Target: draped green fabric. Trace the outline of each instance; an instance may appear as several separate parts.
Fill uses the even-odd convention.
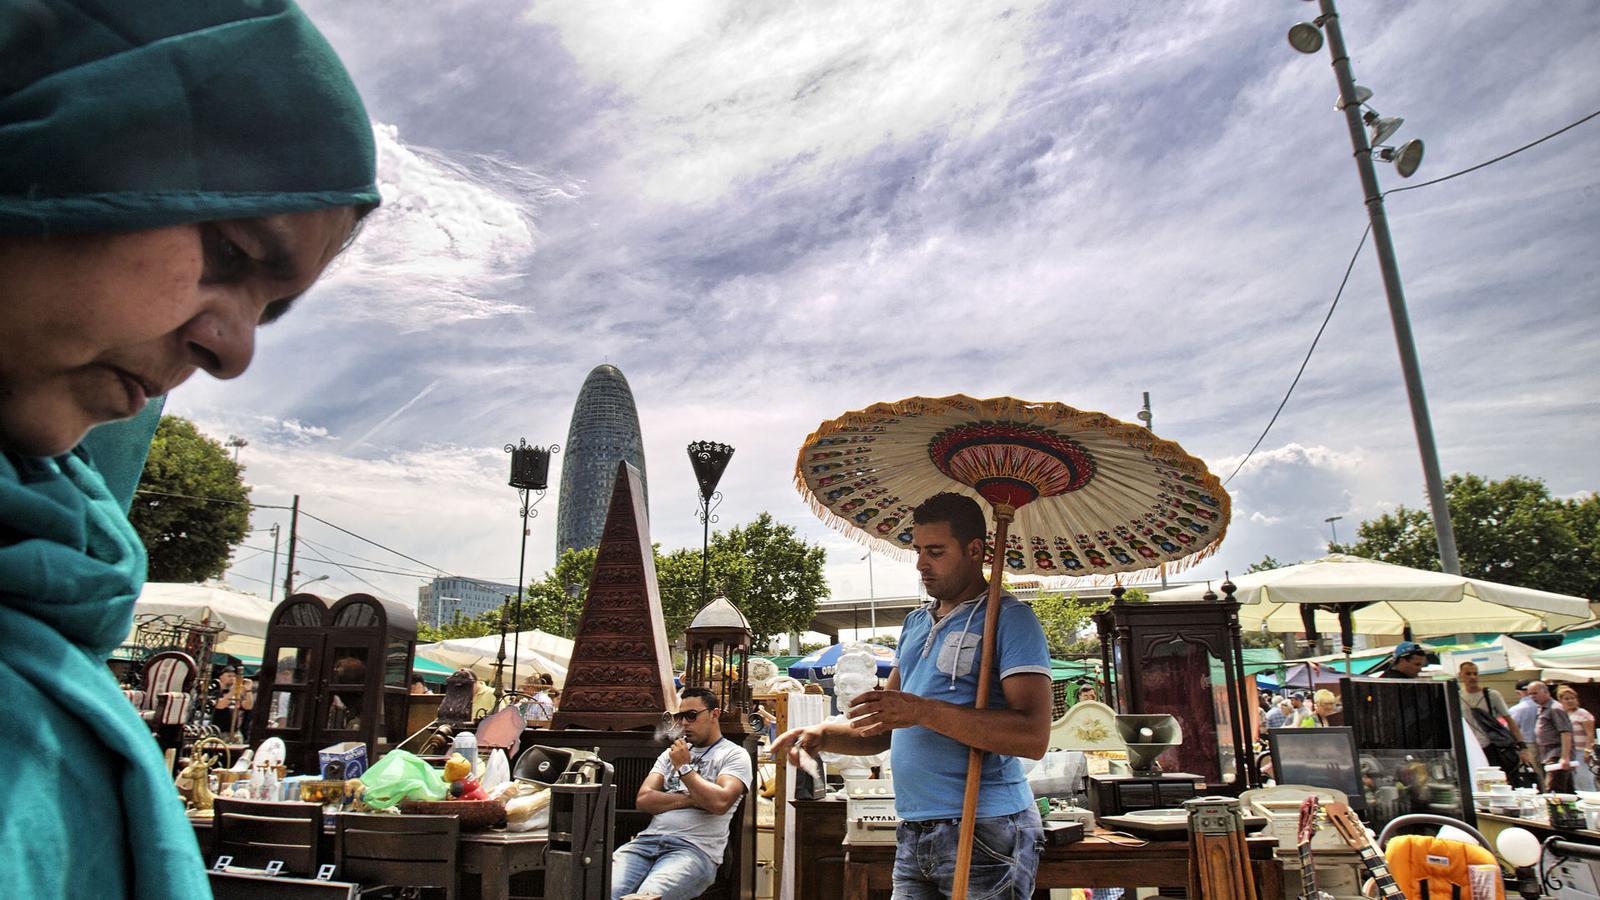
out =
[[[204,898],[210,895],[198,847],[151,732],[119,690],[104,661],[129,631],[134,605],[145,578],[146,554],[125,513],[160,413],[158,402],[138,418],[114,425],[69,455],[43,460],[0,455],[0,698],[0,811],[0,896],[39,898]],[[96,457],[119,476],[115,491],[95,469]]]
[[[345,69],[322,37],[289,0],[0,0],[0,235],[41,235],[139,230],[187,223],[379,203],[372,127]],[[157,402],[136,420],[99,427],[77,450],[52,460],[0,454],[0,898],[209,898],[210,892],[198,848],[154,739],[109,673],[104,661],[129,631],[133,607],[146,575],[146,555],[125,514],[161,410]]]
[[[0,233],[37,234],[134,230],[194,222],[378,203],[371,123],[345,69],[321,35],[289,0],[6,0],[0,3]]]

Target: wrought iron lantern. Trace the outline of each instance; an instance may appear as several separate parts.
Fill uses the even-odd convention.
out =
[[[507,449],[511,454],[509,485],[521,491],[543,491],[547,489],[550,460],[554,447],[548,448],[529,445],[519,440],[519,446],[507,445]]]
[[[696,515],[703,527],[701,598],[703,603],[709,602],[709,526],[717,521],[715,510],[720,504],[723,495],[716,488],[734,452],[734,448],[729,445],[710,441],[697,441],[689,444],[687,450],[699,487],[700,502],[697,508]]]
[[[717,696],[721,728],[726,734],[741,735],[747,732],[753,708],[748,668],[752,637],[748,622],[739,610],[724,597],[719,597],[699,611],[685,633],[687,660],[684,681],[686,685],[705,688]]]

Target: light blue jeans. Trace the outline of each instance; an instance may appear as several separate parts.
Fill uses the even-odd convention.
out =
[[[616,850],[613,855],[612,886],[612,900],[628,894],[658,894],[665,900],[691,900],[705,891],[715,880],[718,866],[708,856],[687,840],[667,835],[648,835],[636,838]]]
[[[973,848],[968,884],[969,900],[1028,900],[1032,897],[1038,865],[1044,842],[1042,824],[1037,808],[1033,806],[1011,816],[977,818],[975,825]],[[901,822],[897,829],[897,849],[893,872],[893,900],[931,900],[948,897],[952,888],[960,826],[958,818],[923,822]]]

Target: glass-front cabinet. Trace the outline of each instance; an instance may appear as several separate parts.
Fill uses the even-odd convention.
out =
[[[319,770],[318,750],[347,740],[366,744],[369,762],[404,740],[407,720],[408,685],[415,649],[415,618],[409,610],[367,594],[351,594],[330,605],[316,595],[302,593],[291,596],[276,608],[270,621],[260,677],[268,714],[255,716],[252,743],[274,736],[284,739],[292,772],[313,773]]]
[[[1243,685],[1242,650],[1236,600],[1221,599],[1197,602],[1129,602],[1120,600],[1096,616],[1110,696],[1107,701],[1121,714],[1171,714],[1178,720],[1183,736],[1182,743],[1167,750],[1158,760],[1163,771],[1198,775],[1210,785],[1232,793],[1252,785],[1256,779],[1249,753],[1239,751],[1250,746]]]

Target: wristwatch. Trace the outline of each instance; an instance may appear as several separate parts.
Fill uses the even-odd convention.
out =
[[[686,763],[679,766],[676,771],[681,778],[695,771],[696,771],[693,765]]]

